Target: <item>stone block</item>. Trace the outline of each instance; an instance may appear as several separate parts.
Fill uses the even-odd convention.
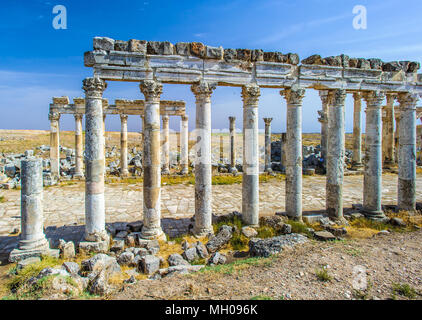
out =
[[[158,271],[160,267],[160,260],[158,257],[151,255],[148,255],[141,257],[140,262],[139,260],[138,270],[146,274],[152,274]]]
[[[237,58],[238,60],[247,61],[251,61],[251,59],[252,53],[250,49],[237,49]]]
[[[255,62],[258,61],[264,61],[264,54],[263,50],[259,49],[253,49],[251,53],[251,61]]]
[[[129,45],[127,41],[117,40],[116,40],[114,44],[114,50],[117,51],[128,51]]]
[[[322,65],[323,63],[321,56],[317,54],[316,54],[302,60],[302,64],[315,65]]]
[[[168,259],[169,266],[173,266],[186,265],[186,266],[190,265],[188,261],[185,260],[182,256],[182,255],[176,253],[169,256]]]
[[[213,253],[209,259],[208,258],[207,264],[212,266],[214,265],[225,264],[227,260],[227,259],[225,255],[218,252],[214,252],[216,253]]]
[[[115,40],[107,37],[94,37],[93,44],[94,51],[95,50],[103,50],[107,51],[114,50],[114,48]]]
[[[318,231],[314,233],[314,237],[318,240],[323,241],[327,241],[336,240],[336,237],[331,233],[327,231]]]
[[[95,242],[87,241],[81,241],[79,244],[79,252],[83,252],[88,253],[92,252],[101,253],[106,253],[109,249],[109,242],[105,240],[106,241],[99,241]]]
[[[206,54],[206,49],[205,45],[199,42],[191,42],[190,45],[190,51],[192,55],[197,57],[204,58]]]
[[[357,68],[367,70],[371,69],[371,65],[369,61],[365,59],[361,58],[359,58],[357,64]]]
[[[70,262],[64,262],[62,265],[63,268],[70,274],[78,274],[79,270],[80,272],[80,267],[77,262],[72,262],[68,261]]]
[[[338,67],[342,66],[342,61],[340,56],[331,56],[323,59],[323,60],[326,64],[330,66],[334,66]]]
[[[224,49],[224,60],[227,62],[232,62],[236,60],[237,60],[237,51],[234,49]]]
[[[110,251],[118,253],[124,250],[125,242],[125,240],[120,238],[115,238],[114,240],[113,238],[112,244],[110,248]]]
[[[256,236],[257,236],[258,232],[253,228],[246,226],[242,228],[242,231],[241,231],[244,236],[248,238],[252,238]]]
[[[147,41],[143,40],[138,40],[132,39],[128,41],[128,51],[131,52],[138,52],[144,54],[148,53],[147,52]]]
[[[185,56],[189,56],[190,54],[190,43],[182,42],[178,42],[180,43],[176,43],[175,48],[175,53],[178,55]]]
[[[370,63],[371,69],[378,70],[382,70],[382,67],[383,63],[381,59],[371,58],[372,59],[368,59]]]
[[[9,258],[9,262],[13,263],[33,257],[40,257],[44,255],[53,256],[51,257],[59,258],[61,252],[57,249],[48,249],[42,248],[44,249],[26,250],[15,249],[10,253]]]
[[[190,262],[194,261],[194,260],[198,259],[198,254],[196,248],[197,247],[192,247],[183,252],[182,257],[183,255],[183,258]]]
[[[292,53],[288,53],[287,55],[287,59],[288,59],[287,63],[294,65],[298,65],[300,61],[299,56],[298,54]]]
[[[205,58],[211,59],[220,60],[223,58],[223,54],[224,52],[222,47],[216,47],[206,46],[206,51]]]

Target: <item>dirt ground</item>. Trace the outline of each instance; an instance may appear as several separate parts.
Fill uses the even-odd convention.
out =
[[[406,292],[401,294],[393,291],[398,285],[408,285],[409,291],[416,291],[414,299],[422,299],[422,253],[420,246],[422,239],[422,230],[409,233],[394,233],[386,235],[377,235],[372,238],[337,241],[324,243],[312,241],[292,249],[287,249],[280,254],[271,258],[256,259],[250,263],[224,267],[189,275],[180,275],[159,280],[144,280],[132,285],[125,284],[121,291],[108,298],[113,299],[269,299],[291,299],[295,300],[308,299],[316,300],[359,299],[407,299]],[[325,268],[331,280],[323,281],[316,274]],[[358,271],[363,270],[363,274]]]

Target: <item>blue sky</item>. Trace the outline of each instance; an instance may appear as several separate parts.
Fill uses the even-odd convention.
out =
[[[81,85],[84,78],[92,75],[92,70],[83,66],[83,53],[92,49],[92,37],[105,36],[122,40],[137,39],[179,42],[199,41],[209,45],[230,48],[260,48],[267,51],[297,52],[301,59],[316,53],[326,56],[344,53],[354,57],[380,58],[385,61],[398,60],[412,60],[421,61],[422,51],[420,13],[422,9],[422,0],[389,0],[355,1],[322,0],[198,1],[137,1],[122,0],[118,1],[40,0],[3,0],[0,7],[0,129],[49,129],[48,108],[52,96],[83,96]],[[212,97],[212,127],[218,129],[228,128],[228,116],[236,115],[238,128],[242,123],[242,103],[239,88],[218,87]],[[264,128],[263,117],[273,117],[273,132],[285,131],[286,105],[276,89],[263,89],[259,107],[260,129]],[[320,129],[317,112],[321,105],[317,91],[308,90],[303,105],[303,132],[316,132]],[[175,85],[164,85],[163,99],[185,99],[190,120],[190,130],[194,128],[195,109],[194,98],[189,86]],[[104,96],[112,101],[116,98],[138,99],[143,98],[136,83],[110,82]],[[364,5],[367,9],[367,30],[354,30],[352,23],[354,16],[352,10],[355,5]],[[52,11],[55,5],[64,5],[67,9],[67,30],[55,30],[52,26],[54,15]],[[346,103],[346,131],[351,133],[353,125],[353,98],[348,96]],[[120,131],[120,119],[111,115],[107,120],[107,130]],[[62,116],[61,130],[74,130],[73,116]],[[129,117],[128,126],[130,131],[137,131],[141,128],[140,117]],[[171,117],[170,124],[172,129],[179,130],[179,119]]]

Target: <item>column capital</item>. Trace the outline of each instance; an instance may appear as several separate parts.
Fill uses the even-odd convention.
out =
[[[398,100],[400,104],[400,108],[403,109],[416,109],[416,105],[419,99],[419,94],[411,92],[408,92],[404,93],[399,93],[398,98]]]
[[[342,106],[345,104],[345,100],[347,95],[346,90],[342,89],[336,89],[334,90],[330,90],[329,95],[330,102],[332,106]]]
[[[251,104],[258,104],[258,102],[260,95],[260,88],[258,85],[254,84],[249,84],[242,87],[242,91],[241,93],[244,104],[248,105]]]
[[[189,118],[188,115],[182,115],[181,118],[182,121],[188,121]]]
[[[107,87],[107,83],[103,80],[98,77],[90,77],[92,78],[87,78],[83,80],[83,84],[82,88],[85,92],[86,97],[97,98],[102,98],[102,95],[104,91]]]
[[[77,113],[76,114],[75,112],[74,117],[76,121],[81,121],[83,117],[83,114]]]
[[[355,101],[357,100],[361,100],[363,97],[361,92],[353,92],[353,97]]]
[[[169,115],[164,114],[163,116],[162,114],[162,118],[163,124],[165,122],[169,122]]]
[[[160,82],[153,80],[142,80],[139,86],[142,93],[144,94],[146,102],[158,103],[160,99],[160,97],[162,93],[162,85]]]
[[[272,118],[263,118],[264,121],[266,125],[270,125],[272,120],[274,119]]]
[[[216,89],[217,85],[214,83],[210,83],[202,80],[198,83],[194,84],[191,86],[191,90],[195,96],[197,100],[201,100],[205,99],[206,100],[210,100],[212,92]]]
[[[299,88],[286,88],[288,89],[281,90],[280,93],[286,100],[288,106],[291,105],[300,106],[302,105],[302,101],[305,95],[305,89]]]
[[[50,111],[48,117],[50,121],[59,121],[60,119],[60,113],[57,111]]]
[[[230,122],[235,122],[236,121],[236,117],[232,116],[230,116],[229,119]]]
[[[382,91],[376,90],[378,91],[370,91],[363,93],[363,97],[367,104],[367,108],[370,107],[382,108],[382,104],[385,98],[385,93]]]
[[[128,115],[126,114],[120,114],[120,117],[121,121],[127,121],[128,117]]]
[[[329,101],[328,102],[329,95],[329,91],[327,90],[319,90],[319,95],[323,104],[327,104]]]

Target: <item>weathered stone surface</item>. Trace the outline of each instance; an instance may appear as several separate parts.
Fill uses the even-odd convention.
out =
[[[225,255],[218,252],[214,252],[216,253],[213,253],[209,259],[208,258],[207,264],[212,266],[214,265],[225,264],[227,260],[227,259]]]
[[[190,54],[190,43],[184,42],[180,42],[175,44],[175,49],[177,55],[185,56],[189,56]]]
[[[284,224],[282,228],[281,229],[281,233],[284,234],[291,234],[292,232],[292,226],[289,224]]]
[[[206,46],[206,51],[205,58],[212,59],[220,60],[224,57],[223,56],[224,51],[222,47],[216,47]]]
[[[91,294],[99,295],[101,296],[107,294],[110,290],[110,288],[108,284],[108,277],[107,272],[103,270],[103,271],[96,273],[95,272],[95,277],[89,282],[88,289]]]
[[[316,54],[302,60],[302,64],[317,65],[322,65],[323,63],[321,56],[317,54]]]
[[[138,270],[146,274],[152,274],[159,270],[160,266],[160,260],[158,257],[151,255],[142,256],[139,262],[138,269]]]
[[[372,59],[368,59],[370,63],[371,69],[380,70],[382,70],[382,67],[383,63],[381,59],[373,58]]]
[[[156,240],[152,240],[138,239],[138,243],[139,247],[147,249],[151,254],[155,254],[159,252],[160,248],[159,242]]]
[[[170,266],[174,266],[185,265],[185,266],[190,265],[189,262],[184,259],[183,258],[180,254],[175,253],[175,254],[170,255],[168,258],[168,262]]]
[[[111,244],[110,251],[118,253],[119,252],[123,251],[124,249],[125,244],[125,240],[123,239],[115,238],[117,239],[113,239],[112,246]]]
[[[72,262],[68,261],[70,262],[64,262],[62,265],[63,268],[70,274],[78,274],[79,270],[80,272],[80,267],[77,262]]]
[[[198,259],[198,255],[196,247],[192,247],[183,252],[183,258],[190,262],[194,261],[194,260]]]
[[[352,68],[357,68],[358,64],[358,59],[356,58],[350,58],[349,61],[349,67]]]
[[[317,240],[326,241],[332,240],[336,240],[336,237],[331,233],[327,231],[318,231],[314,233],[314,236]]]
[[[89,259],[83,260],[81,264],[83,272],[84,271],[88,271],[92,272],[93,271],[98,272],[106,270],[109,274],[121,272],[121,268],[117,262],[116,258],[108,256],[108,255],[101,253],[99,253]]]
[[[138,235],[133,233],[129,234],[127,234],[125,238],[125,244],[129,247],[134,247],[136,244],[138,237]]]
[[[134,262],[134,257],[135,257],[133,253],[131,252],[124,252],[120,254],[117,259],[118,264],[123,266],[132,265]]]
[[[342,60],[340,56],[332,56],[324,58],[324,62],[328,65],[331,66],[335,66],[339,67],[342,66]]]
[[[250,49],[237,49],[237,58],[238,60],[247,61],[251,61],[251,56],[252,54]]]
[[[191,42],[190,45],[190,51],[193,56],[198,56],[196,57],[204,58],[206,53],[206,49],[205,45],[199,42]]]
[[[298,65],[300,61],[299,56],[298,54],[294,53],[288,53],[287,56],[288,60],[287,58],[287,63],[294,65]]]
[[[369,61],[365,59],[361,58],[359,58],[357,64],[357,68],[358,68],[362,69],[367,70],[371,69],[371,65]]]
[[[395,72],[402,70],[402,67],[398,61],[391,61],[393,62],[389,62],[383,63],[382,67],[382,71]]]
[[[326,226],[326,231],[330,232],[331,233],[335,236],[338,237],[342,237],[347,234],[347,232],[346,228],[342,227],[343,228],[337,228],[329,226],[327,228]]]
[[[115,40],[107,37],[94,37],[93,42],[94,51],[95,50],[103,50],[107,51],[114,50],[114,48]]]
[[[263,50],[259,49],[253,49],[251,53],[251,61],[255,62],[258,61],[264,61],[264,54]]]
[[[129,46],[128,42],[120,40],[116,40],[114,44],[114,50],[119,51],[129,51]]]
[[[260,225],[264,226],[268,226],[275,229],[276,230],[282,230],[280,229],[284,226],[286,218],[282,216],[276,215],[274,216],[264,216],[260,218]]]
[[[88,241],[84,241],[79,243],[79,252],[87,252],[85,253],[94,252],[100,252],[104,253],[108,251],[109,247],[109,245],[108,241],[100,241],[94,242]]]
[[[224,226],[221,226],[217,234],[210,239],[206,245],[208,252],[212,253],[215,252],[221,248],[229,242],[232,237],[232,233],[233,231],[232,227],[226,225],[222,225]]]
[[[162,277],[168,277],[179,274],[186,274],[199,271],[200,270],[206,266],[202,265],[179,265],[177,266],[171,266],[168,268],[163,269],[159,269],[157,275],[161,276],[154,279],[158,279]]]
[[[137,52],[145,54],[147,53],[147,41],[143,40],[140,40],[132,39],[128,41],[128,51],[131,52]]]
[[[347,55],[341,54],[343,55],[340,55],[342,62],[342,66],[344,67],[348,67],[346,68],[350,67],[350,57]]]
[[[142,231],[143,223],[142,221],[137,221],[129,223],[128,222],[127,226],[131,232],[140,232]]]
[[[224,60],[227,62],[231,62],[237,60],[237,53],[236,49],[224,49]]]
[[[308,239],[304,236],[299,234],[291,233],[293,234],[284,235],[276,237],[264,239],[251,239],[249,242],[249,254],[253,257],[267,257],[273,254],[278,253],[282,251],[284,247],[289,246],[293,246],[297,244],[305,243]]]
[[[71,241],[67,242],[63,241],[65,240],[60,239],[59,242],[59,246],[60,254],[61,258],[65,259],[69,259],[74,257],[75,255],[75,247],[74,242]]]
[[[198,241],[197,243],[196,241],[195,247],[197,251],[198,256],[201,258],[207,258],[209,255],[208,251],[205,245],[200,241]]]
[[[251,238],[255,237],[258,233],[255,229],[247,226],[243,227],[242,226],[242,231],[241,231],[244,236],[248,238]]]

